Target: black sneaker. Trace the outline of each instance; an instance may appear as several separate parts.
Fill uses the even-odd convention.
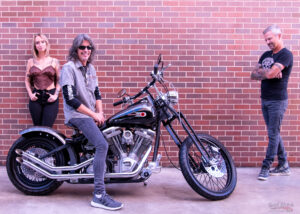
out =
[[[289,165],[287,164],[285,164],[281,166],[279,165],[275,168],[272,170],[270,170],[270,175],[273,176],[289,176],[291,173],[289,167]]]
[[[108,210],[117,210],[122,208],[123,206],[123,204],[119,202],[116,201],[110,197],[107,193],[104,193],[99,196],[98,195],[94,195],[93,200],[91,202],[91,206],[98,208],[102,208]]]
[[[262,167],[260,172],[258,176],[258,180],[261,180],[266,181],[268,179],[269,175],[269,168],[263,167]]]

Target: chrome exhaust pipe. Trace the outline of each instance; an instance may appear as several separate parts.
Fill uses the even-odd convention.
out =
[[[57,166],[52,166],[43,161],[27,152],[25,152],[19,149],[16,149],[15,152],[20,155],[22,156],[23,160],[27,159],[31,162],[39,165],[43,168],[48,170],[49,171],[57,171],[55,172],[70,171],[77,170],[81,168],[90,164],[94,159],[95,158],[91,158],[77,165],[71,166],[61,166],[55,167]]]
[[[23,151],[21,149],[17,149],[15,150],[16,154],[21,155],[22,155]]]
[[[23,163],[23,159],[21,157],[17,157],[16,160],[18,162],[22,164]]]
[[[87,178],[92,178],[95,176],[92,174],[53,174],[45,170],[29,161],[23,159],[22,162],[22,164],[36,171],[46,177],[51,179],[58,180],[68,180],[72,179]]]
[[[23,156],[29,159],[28,160],[23,158],[24,157],[18,157],[16,158],[18,162],[36,171],[46,177],[51,179],[58,180],[69,180],[73,179],[90,178],[94,178],[94,174],[55,174],[48,172],[50,171],[54,171],[58,172],[65,171],[69,171],[74,170],[74,168],[78,169],[86,165],[89,160],[88,164],[89,163],[93,160],[91,159],[90,159],[82,163],[74,166],[68,167],[54,167],[25,152],[22,151],[22,156]],[[105,174],[105,178],[131,178],[137,176],[141,171],[151,151],[152,147],[151,145],[146,152],[137,168],[137,169],[132,172],[124,173],[107,173]],[[33,163],[36,163],[40,164],[41,161],[41,166],[45,168],[42,168]]]

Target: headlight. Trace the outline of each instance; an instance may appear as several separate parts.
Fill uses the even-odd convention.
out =
[[[173,105],[176,105],[178,102],[178,92],[176,91],[170,91],[165,94],[166,98],[167,97],[169,103]]]

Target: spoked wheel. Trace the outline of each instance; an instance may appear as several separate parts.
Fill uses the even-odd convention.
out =
[[[8,153],[6,167],[9,178],[15,187],[26,194],[31,195],[45,195],[50,193],[57,189],[63,182],[59,182],[55,180],[50,179],[44,176],[32,169],[16,161],[16,159],[19,155],[18,156],[15,149],[20,149],[24,151],[28,152],[38,157],[46,154],[57,147],[56,143],[51,140],[44,137],[39,137],[25,138],[21,137],[13,144]],[[64,158],[63,153],[59,152],[47,157],[43,160],[48,164],[54,166],[62,166],[64,163]]]
[[[193,190],[204,197],[211,200],[220,200],[226,198],[233,192],[236,185],[237,179],[237,175],[235,166],[231,156],[224,146],[216,139],[211,136],[204,134],[199,134],[197,135],[208,154],[209,155],[205,154],[206,157],[210,156],[209,163],[205,163],[202,156],[200,152],[197,148],[192,141],[190,137],[186,138],[181,146],[179,160],[181,169],[184,176],[186,180]]]

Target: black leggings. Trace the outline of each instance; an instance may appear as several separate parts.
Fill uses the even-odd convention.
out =
[[[47,90],[39,90],[35,89],[34,88],[33,93],[39,93],[36,95],[39,99],[35,101],[29,101],[29,108],[33,123],[36,126],[45,126],[52,127],[58,114],[59,100],[58,98],[55,102],[47,102],[47,101],[49,97],[48,93],[54,94],[56,89],[54,88],[55,89]]]

